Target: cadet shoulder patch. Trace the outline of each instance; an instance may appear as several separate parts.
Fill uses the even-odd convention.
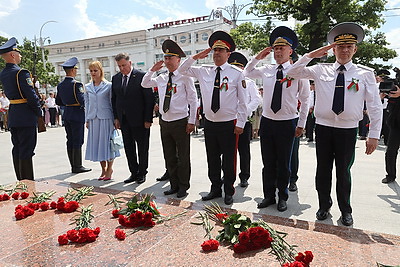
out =
[[[26,78],[26,81],[28,85],[33,87],[34,85],[32,79],[33,78]]]
[[[85,89],[83,85],[78,85],[78,90],[82,93],[86,92],[85,91]]]
[[[244,80],[242,80],[242,87],[245,88],[246,88],[246,81]]]

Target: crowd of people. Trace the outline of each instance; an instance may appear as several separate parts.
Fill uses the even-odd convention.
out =
[[[285,26],[275,27],[270,36],[270,44],[249,61],[243,54],[235,52],[236,46],[231,36],[223,31],[213,32],[208,41],[210,47],[180,62],[186,55],[175,41],[167,40],[162,44],[164,59],[155,63],[146,73],[133,68],[128,54],[120,53],[114,58],[120,71],[109,81],[105,80],[103,67],[99,61],[92,61],[89,66],[92,81],[85,85],[76,80],[78,59],[74,57],[61,64],[67,75],[57,87],[57,97],[51,92],[48,98],[40,100],[34,90],[30,73],[18,67],[21,57],[14,37],[0,47],[0,53],[7,64],[0,76],[6,94],[10,100],[8,127],[11,131],[13,161],[17,179],[34,179],[32,161],[36,144],[36,119],[43,114],[43,105],[49,114],[49,121],[52,126],[57,124],[57,111],[61,107],[64,113],[62,118],[67,138],[66,146],[72,174],[91,171],[82,165],[82,151],[85,124],[88,131],[85,159],[100,163],[101,169],[98,180],[112,180],[114,160],[121,154],[113,145],[121,131],[130,176],[124,182],[145,183],[149,161],[149,138],[155,110],[159,113],[160,133],[166,171],[157,181],[170,180],[170,188],[163,193],[184,199],[190,186],[191,169],[190,156],[190,134],[203,127],[210,190],[201,200],[206,201],[222,197],[227,206],[234,202],[236,174],[239,178],[241,187],[249,187],[250,167],[250,140],[259,138],[263,165],[262,171],[263,199],[257,206],[261,209],[273,205],[281,212],[287,210],[288,191],[297,191],[298,152],[300,137],[305,134],[308,142],[315,142],[317,163],[315,179],[319,205],[316,215],[318,220],[326,220],[333,202],[331,195],[333,163],[336,169],[336,195],[343,225],[350,226],[353,222],[350,200],[351,186],[351,174],[357,138],[365,139],[367,155],[373,153],[381,136],[383,110],[382,101],[387,102],[387,148],[385,159],[387,175],[381,182],[390,183],[396,179],[396,162],[400,136],[400,89],[396,86],[380,95],[373,69],[352,62],[358,43],[364,39],[364,31],[357,23],[339,23],[326,35],[330,44],[310,52],[298,59],[295,50],[299,42],[294,31]],[[331,48],[336,59],[335,63],[308,66],[311,60],[325,56]],[[213,65],[193,66],[196,61],[208,57],[212,53]],[[258,64],[272,52],[276,64]],[[251,78],[262,79],[262,88],[258,88]],[[194,81],[198,82],[200,99]]]

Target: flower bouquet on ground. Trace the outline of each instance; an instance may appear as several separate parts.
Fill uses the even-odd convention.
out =
[[[68,233],[58,236],[58,241],[59,245],[65,245],[69,243],[87,243],[94,242],[97,238],[100,232],[99,226],[93,229],[89,226],[94,217],[92,214],[92,209],[93,205],[89,205],[87,208],[82,206],[79,214],[75,215],[72,219],[73,222],[70,224],[74,224],[77,226],[73,229],[66,232]]]
[[[201,219],[201,223],[191,222],[193,224],[201,224],[206,232],[205,236],[203,236],[208,238],[208,240],[204,241],[201,245],[202,250],[205,252],[215,251],[218,250],[220,243],[216,240],[212,238],[211,232],[214,228],[211,224],[209,219],[209,215],[206,213],[199,213],[199,217],[197,217]]]
[[[48,210],[50,205],[47,201],[51,199],[51,198],[55,193],[55,191],[46,191],[48,192],[38,193],[33,192],[33,196],[28,202],[26,205],[19,205],[15,207],[15,213],[14,213],[16,220],[20,220],[32,215],[36,212],[34,211],[40,209],[44,211]]]
[[[201,216],[207,216],[216,222],[222,224],[223,228],[215,238],[220,242],[226,243],[232,246],[235,253],[243,253],[249,251],[271,248],[270,253],[276,256],[276,259],[284,266],[308,266],[312,260],[313,256],[311,251],[306,251],[304,254],[300,252],[296,255],[295,245],[288,244],[284,239],[287,234],[275,230],[262,220],[253,221],[247,216],[237,213],[229,215],[221,209],[219,205],[213,202],[210,206],[204,205],[205,214],[200,213]]]
[[[142,229],[150,228],[158,224],[172,219],[181,216],[187,212],[185,211],[175,215],[169,216],[161,215],[155,202],[151,200],[153,195],[147,195],[147,194],[142,197],[138,195],[133,196],[126,204],[126,208],[121,208],[120,204],[123,202],[111,195],[108,195],[110,199],[105,205],[114,204],[114,209],[112,212],[113,217],[118,217],[118,221],[121,226],[128,228],[134,228],[131,234],[136,232]],[[126,236],[125,232],[121,229],[116,229],[115,234],[116,238],[123,240]]]
[[[14,185],[0,186],[0,193],[1,191],[5,192],[4,194],[0,194],[0,201],[6,201],[11,199],[11,198],[15,200],[24,199],[28,198],[29,194],[27,191],[27,185],[22,182],[18,182]]]
[[[84,199],[88,197],[86,196],[92,196],[96,194],[92,193],[94,188],[92,185],[91,187],[71,188],[68,191],[64,196],[59,198],[56,203],[55,201],[54,201],[50,203],[50,207],[53,209],[57,209],[57,210],[62,212],[69,213],[76,211],[79,206],[79,202]]]

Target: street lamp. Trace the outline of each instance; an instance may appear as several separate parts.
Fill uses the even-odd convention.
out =
[[[226,11],[230,16],[233,23],[233,28],[236,28],[237,26],[236,21],[237,23],[237,19],[240,13],[244,8],[245,7],[251,4],[252,3],[236,5],[236,1],[234,0],[234,2],[232,6],[219,7],[216,9],[221,9]]]
[[[44,43],[47,39],[50,44],[50,37],[42,37],[42,31],[44,26],[49,23],[53,22],[57,23],[57,21],[51,20],[49,21],[45,21],[47,22],[43,23],[40,29],[39,39],[39,43],[42,53],[42,60],[44,69],[46,70],[46,65],[44,49]],[[36,41],[36,36],[35,39]],[[36,46],[35,47],[36,49]]]

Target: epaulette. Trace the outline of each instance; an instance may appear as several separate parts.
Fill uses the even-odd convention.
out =
[[[356,64],[356,66],[360,68],[365,70],[374,72],[374,69],[360,64]]]
[[[243,72],[244,71],[240,68],[234,65],[230,65],[232,69],[239,71],[239,72]]]

